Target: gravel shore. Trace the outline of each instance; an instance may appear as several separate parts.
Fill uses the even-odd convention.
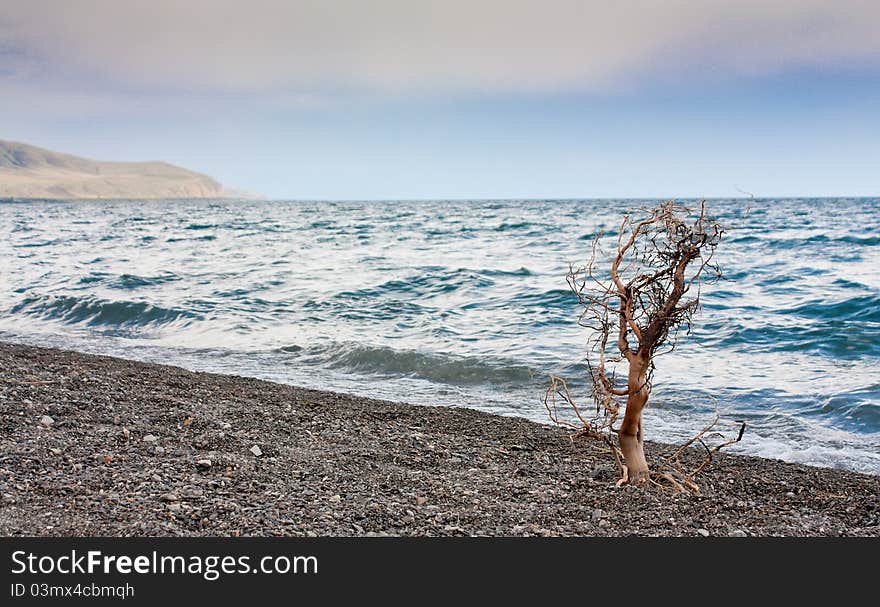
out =
[[[561,430],[517,418],[501,417],[462,408],[422,407],[305,389],[239,377],[190,372],[179,368],[0,342],[0,535],[126,536],[237,535],[523,535],[800,536],[880,536],[880,477],[721,453],[702,477],[703,496],[675,495],[661,488],[615,487],[616,471],[607,454],[589,440],[572,444]],[[658,456],[672,447],[651,443],[648,453]]]

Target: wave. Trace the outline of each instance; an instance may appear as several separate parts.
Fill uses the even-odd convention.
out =
[[[804,304],[776,311],[777,313],[793,315],[814,319],[824,320],[849,320],[874,323],[880,323],[880,295],[865,295],[831,302],[826,301]]]
[[[803,411],[806,413],[827,418],[834,425],[857,431],[873,431],[880,426],[880,384],[875,384],[862,388],[832,396],[810,410]]]
[[[530,228],[536,227],[536,224],[526,221],[521,221],[519,222],[503,223],[494,228],[494,231],[505,232]]]
[[[212,241],[217,239],[216,235],[210,234],[197,237],[170,237],[166,239],[165,243],[174,243],[188,241]]]
[[[526,277],[535,275],[527,267],[520,267],[519,269],[515,270],[485,269],[475,270],[470,270],[463,268],[458,270],[461,272],[472,272],[481,274],[485,276],[496,277]]]
[[[81,277],[77,283],[84,285],[98,283],[102,283],[111,288],[126,290],[132,290],[137,288],[154,286],[181,280],[183,278],[175,273],[169,272],[154,276],[143,276],[132,274],[124,274],[116,275],[103,272],[92,272],[87,275]]]
[[[127,301],[110,301],[91,296],[83,297],[67,296],[39,295],[26,298],[11,308],[12,314],[22,314],[47,320],[55,320],[68,324],[82,324],[93,327],[98,326],[128,328],[134,327],[161,326],[182,321],[187,322],[201,319],[201,316],[188,311],[160,307],[145,302]]]
[[[487,288],[495,284],[492,279],[482,275],[478,272],[464,269],[457,270],[447,270],[416,275],[403,279],[390,280],[375,286],[351,291],[340,292],[337,297],[348,299],[377,298],[395,294],[408,294],[416,296],[433,296],[452,292],[465,287],[478,288]]]
[[[880,245],[880,236],[865,236],[863,237],[848,235],[837,240],[851,244],[864,245],[869,246]]]
[[[578,304],[578,297],[569,289],[560,288],[543,291],[530,292],[518,295],[511,299],[511,304],[539,306],[546,308],[570,308]]]
[[[859,358],[866,355],[880,355],[880,328],[860,327],[854,330],[851,324],[842,321],[830,322],[815,326],[793,326],[776,324],[756,326],[733,325],[726,321],[701,324],[694,330],[701,345],[725,348],[743,348],[756,351],[791,352],[812,353],[832,358],[847,359]]]
[[[747,244],[759,243],[771,250],[783,250],[797,248],[810,247],[816,245],[824,245],[837,246],[841,244],[865,246],[873,246],[880,245],[880,236],[862,236],[850,235],[835,236],[822,233],[805,236],[775,237],[762,235],[750,234],[736,235],[726,239],[726,243]]]
[[[449,385],[500,384],[519,384],[532,381],[535,376],[535,372],[523,363],[499,357],[477,357],[394,349],[387,347],[366,346],[355,343],[332,343],[328,345],[304,347],[294,345],[282,347],[280,351],[295,355],[299,362],[372,375],[416,378]]]

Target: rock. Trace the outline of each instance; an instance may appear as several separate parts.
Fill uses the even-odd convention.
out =
[[[748,537],[748,535],[744,530],[736,529],[738,530],[731,531],[728,535],[731,537]]]
[[[177,513],[181,511],[182,507],[180,503],[170,503],[166,506],[168,510],[173,513]]]
[[[156,455],[164,455],[165,451],[164,447],[158,446],[157,446],[153,449],[153,453]]]
[[[55,422],[55,421],[51,416],[47,415],[43,415],[40,419],[40,424],[44,426],[44,427],[48,427],[52,426]]]
[[[336,494],[336,495],[331,496],[328,501],[331,503],[339,503],[343,500],[342,499],[340,495]]]
[[[180,501],[180,496],[176,493],[172,492],[168,492],[160,496],[160,500],[166,502],[175,502]]]
[[[221,422],[220,427],[221,429],[226,431],[231,430],[232,426],[230,423],[226,422],[222,423]]]
[[[154,443],[158,441],[158,437],[154,435],[150,434],[146,434],[142,439],[143,442],[149,444]]]
[[[591,520],[595,522],[596,522],[603,518],[604,514],[604,512],[600,509],[594,509],[591,514]]]
[[[200,459],[196,462],[198,467],[207,469],[212,467],[212,462],[211,460],[206,458],[207,459]]]
[[[263,453],[261,449],[258,445],[253,445],[249,450],[253,455],[258,457],[262,455],[262,453]]]
[[[698,534],[704,537],[709,537],[710,533],[707,529],[703,528],[700,528],[696,530]]]
[[[426,505],[428,501],[426,497],[421,496],[417,496],[416,499],[416,505],[420,507]]]

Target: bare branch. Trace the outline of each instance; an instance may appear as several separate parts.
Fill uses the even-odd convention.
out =
[[[595,409],[593,417],[587,417],[574,401],[565,380],[553,375],[543,403],[555,423],[578,429],[571,437],[588,436],[599,439],[611,446],[625,482],[661,482],[683,491],[699,491],[693,478],[708,462],[691,473],[685,473],[671,461],[664,462],[653,478],[644,457],[641,413],[651,393],[654,355],[673,351],[678,337],[689,332],[692,319],[699,309],[699,286],[707,279],[720,277],[720,270],[714,263],[714,252],[724,232],[723,228],[708,217],[705,201],[701,201],[699,211],[694,213],[673,201],[667,201],[654,208],[637,211],[639,219],[627,213],[619,224],[615,250],[609,258],[609,281],[598,274],[601,233],[594,237],[588,262],[582,267],[570,266],[565,280],[583,308],[577,322],[588,330],[589,351],[586,361]],[[682,447],[698,444],[705,446],[710,461],[715,449],[708,447],[705,438],[718,419]],[[557,408],[561,405],[569,409],[580,424],[560,420]],[[617,374],[617,366],[625,362],[626,373]],[[695,285],[697,295],[684,298]],[[617,376],[626,377],[626,384],[618,383]],[[678,463],[679,450],[672,458]]]

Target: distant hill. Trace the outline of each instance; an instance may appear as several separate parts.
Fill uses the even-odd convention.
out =
[[[211,177],[163,162],[111,162],[97,161],[48,150],[25,144],[0,140],[0,198],[35,198],[48,199],[119,198],[142,199],[177,198],[219,198],[242,197],[242,193],[228,190]]]

